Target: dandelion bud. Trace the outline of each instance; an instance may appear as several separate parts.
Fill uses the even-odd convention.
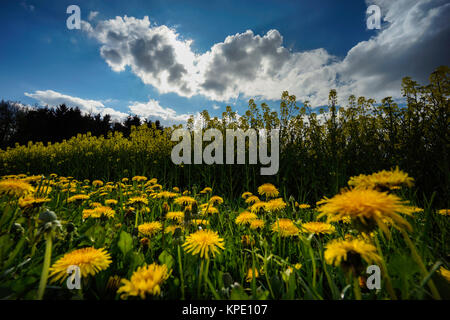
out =
[[[170,208],[167,202],[164,202],[162,206],[162,211],[164,215],[168,212],[169,212]]]

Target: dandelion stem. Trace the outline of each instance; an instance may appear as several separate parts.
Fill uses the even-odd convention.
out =
[[[388,273],[387,267],[384,258],[378,238],[378,234],[374,237],[375,239],[375,243],[379,254],[381,259],[381,262],[382,272],[384,276],[386,284],[386,288],[388,292],[393,300],[397,300],[397,297],[394,290],[392,286],[391,279]]]
[[[362,300],[362,297],[359,285],[359,280],[357,276],[355,275],[353,275],[353,287],[356,300]]]
[[[184,278],[183,273],[183,267],[181,259],[181,254],[180,245],[177,246],[178,256],[179,270],[180,274],[181,290],[181,300],[184,300],[185,298]]]
[[[203,274],[203,271],[204,261],[202,258],[200,266],[199,273],[197,288],[197,299],[200,295],[200,292],[201,282]]]
[[[400,230],[405,240],[411,251],[412,255],[419,267],[421,271],[423,277],[426,278],[428,273],[428,272],[423,261],[418,253],[416,248],[415,246],[409,237],[405,230],[401,229]],[[434,299],[439,300],[441,300],[441,298],[434,283],[432,279],[430,278],[428,282],[428,285],[430,288]]]
[[[45,237],[46,239],[46,244],[44,260],[38,292],[37,299],[42,301],[44,294],[47,283],[48,276],[50,264],[51,260],[52,246],[53,231],[49,231],[51,232],[46,233]]]

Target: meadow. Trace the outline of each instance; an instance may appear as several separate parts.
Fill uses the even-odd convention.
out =
[[[0,299],[88,299],[97,300],[120,299],[370,299],[449,299],[450,267],[448,263],[449,203],[449,96],[448,67],[440,67],[430,77],[430,85],[421,86],[408,77],[403,80],[403,88],[406,104],[399,106],[389,97],[377,104],[373,99],[350,97],[346,108],[339,108],[336,91],[330,90],[329,106],[318,113],[312,111],[308,103],[298,103],[295,96],[283,92],[279,113],[262,104],[260,108],[250,99],[248,111],[240,117],[228,107],[222,118],[212,118],[204,110],[201,130],[247,128],[280,129],[280,172],[273,176],[260,176],[260,165],[174,165],[169,154],[176,143],[170,140],[171,132],[178,127],[159,129],[154,125],[134,127],[128,138],[117,132],[102,136],[82,134],[60,142],[30,142],[0,151]],[[369,289],[372,278],[366,267],[377,265],[381,273],[379,289]],[[191,118],[185,127],[193,130],[194,124]],[[77,285],[76,269],[80,271],[80,280]]]

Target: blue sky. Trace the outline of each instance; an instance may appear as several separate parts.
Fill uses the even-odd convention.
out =
[[[336,88],[343,103],[349,94],[365,95],[379,99],[387,95],[400,98],[400,78],[409,75],[423,82],[436,66],[448,63],[449,7],[448,1],[400,0],[393,4],[388,0],[366,1],[164,1],[62,1],[3,0],[0,5],[0,16],[2,24],[0,59],[0,98],[28,104],[53,105],[62,102],[81,105],[81,109],[107,113],[113,111],[118,118],[126,113],[135,113],[144,117],[161,118],[166,123],[180,122],[188,115],[205,109],[218,117],[228,104],[240,113],[244,112],[249,98],[256,97],[258,102],[266,101],[274,108],[278,107],[278,98],[284,89],[316,106],[326,103],[328,89]],[[382,30],[368,30],[366,26],[366,8],[372,4],[379,5],[382,16]],[[83,22],[81,30],[69,30],[66,26],[66,8],[72,4],[79,5]]]

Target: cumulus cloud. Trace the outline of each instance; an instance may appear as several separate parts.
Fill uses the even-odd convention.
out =
[[[127,115],[127,114],[105,106],[101,101],[85,99],[68,95],[63,94],[52,90],[38,90],[33,93],[29,93],[25,92],[25,95],[38,101],[41,105],[56,106],[63,104],[65,104],[70,107],[79,107],[83,113],[99,113],[103,115],[109,114],[113,120],[123,120]]]
[[[349,94],[364,95],[378,99],[388,96],[399,98],[401,78],[407,75],[423,82],[438,65],[449,64],[450,48],[447,44],[450,34],[450,27],[447,22],[450,16],[450,2],[443,0],[374,0],[367,4],[375,4],[380,6],[383,18],[382,29],[367,41],[360,42],[350,49],[344,59],[339,59],[322,48],[294,53],[283,46],[283,36],[276,30],[270,30],[264,35],[256,35],[250,30],[229,36],[222,42],[214,44],[206,53],[194,53],[191,48],[192,40],[183,39],[173,28],[151,24],[148,18],[138,19],[128,16],[101,21],[95,27],[83,20],[82,29],[101,44],[100,54],[113,71],[120,72],[128,67],[146,84],[152,85],[161,93],[174,92],[181,96],[202,95],[214,101],[228,101],[241,97],[254,97],[271,100],[279,99],[282,91],[287,90],[301,100],[309,100],[313,106],[327,103],[329,89],[335,88],[344,100]]]
[[[134,102],[128,107],[131,112],[143,118],[153,120],[151,121],[160,120],[162,125],[171,125],[186,122],[190,116],[189,114],[177,114],[175,110],[166,107],[162,107],[158,101],[151,99],[147,102]]]
[[[84,99],[64,94],[51,90],[39,90],[32,93],[24,93],[25,95],[38,101],[40,105],[57,106],[63,104],[65,104],[70,107],[79,107],[83,113],[91,113],[95,114],[99,113],[103,115],[109,114],[113,120],[123,121],[129,114],[134,114],[144,119],[149,119],[153,121],[160,120],[162,125],[169,126],[176,124],[185,123],[190,116],[190,114],[179,114],[174,110],[170,108],[161,106],[158,100],[151,99],[147,102],[132,102],[128,107],[129,113],[125,113],[104,105],[104,103],[118,102],[114,99],[98,100]],[[194,114],[195,120],[199,117],[198,113]]]
[[[195,55],[190,48],[191,40],[181,40],[175,30],[165,26],[151,26],[148,17],[141,19],[126,16],[99,22],[94,28],[84,20],[82,24],[82,29],[101,43],[100,54],[110,67],[117,72],[123,71],[128,66],[146,84],[152,85],[162,93],[175,92],[183,96],[192,96],[193,90],[191,80],[195,73],[194,66]]]

